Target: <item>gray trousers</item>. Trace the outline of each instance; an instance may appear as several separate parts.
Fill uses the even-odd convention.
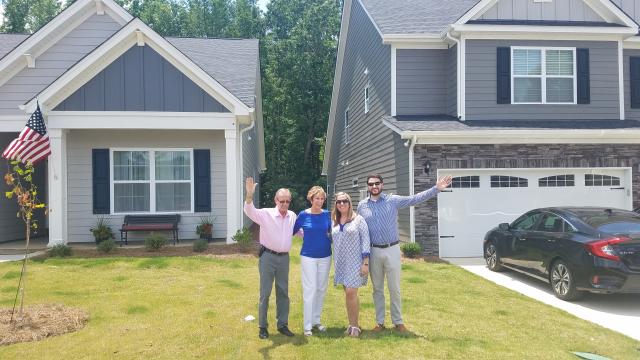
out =
[[[260,287],[259,312],[259,327],[268,328],[267,316],[269,304],[269,299],[275,279],[276,297],[276,311],[277,327],[279,328],[288,324],[289,307],[288,286],[289,264],[289,255],[279,256],[268,252],[264,252],[259,260]]]
[[[379,324],[384,324],[385,314],[384,280],[387,279],[387,285],[390,296],[391,320],[394,325],[403,324],[400,285],[401,263],[399,244],[386,248],[381,248],[371,247],[370,260],[370,273],[373,289],[373,298],[376,314],[376,322]]]

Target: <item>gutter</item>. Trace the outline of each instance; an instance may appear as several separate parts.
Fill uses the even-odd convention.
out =
[[[414,135],[412,139],[409,140],[411,143],[409,147],[409,195],[411,196],[415,194],[415,190],[414,188],[415,184],[414,175],[414,147],[417,141],[417,135]],[[415,244],[415,206],[410,206],[410,242]]]
[[[243,156],[244,152],[243,151],[243,137],[244,133],[254,128],[256,123],[255,116],[255,111],[251,112],[252,116],[251,117],[251,124],[243,129],[241,129],[239,135],[240,139],[239,144],[240,160],[239,164],[240,168],[239,175],[240,173],[240,184],[244,183],[243,175],[244,176],[243,172],[244,168],[243,167],[244,163]],[[239,211],[240,215],[239,219],[242,226],[244,226],[243,221],[243,215],[244,213],[243,206],[241,206]],[[240,194],[240,203],[244,203],[244,195],[242,189],[242,185],[239,192]]]
[[[456,38],[451,35],[453,28],[449,28],[451,29],[445,33],[445,37],[450,40],[456,43],[457,57],[457,69],[456,80],[457,78],[456,91],[457,115],[458,119],[462,119],[461,102],[461,93],[462,89],[461,82],[461,74],[462,70],[461,57],[461,44],[460,40]]]

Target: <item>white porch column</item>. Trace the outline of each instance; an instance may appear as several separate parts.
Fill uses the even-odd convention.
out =
[[[227,243],[233,243],[232,237],[241,226],[241,222],[239,216],[240,207],[241,203],[239,190],[241,185],[241,179],[239,178],[238,165],[239,160],[238,151],[238,137],[236,129],[229,129],[225,131],[225,143],[226,159],[225,163],[226,169],[227,195]]]
[[[67,197],[67,171],[66,148],[66,130],[54,128],[48,130],[51,147],[51,154],[49,158],[48,169],[48,189],[49,243],[49,247],[59,244],[65,244],[68,242],[67,231],[67,215],[66,211]]]

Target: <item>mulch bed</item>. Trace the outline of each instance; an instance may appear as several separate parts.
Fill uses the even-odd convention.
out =
[[[85,326],[89,319],[89,314],[82,309],[72,308],[57,304],[42,304],[24,307],[22,317],[18,318],[17,314],[14,315],[14,321],[11,323],[11,308],[0,308],[0,345],[7,345],[22,342],[38,341],[45,338],[64,334],[80,330]]]

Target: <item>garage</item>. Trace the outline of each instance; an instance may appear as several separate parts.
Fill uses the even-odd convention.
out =
[[[551,168],[519,169],[438,169],[438,176],[451,175],[455,178],[451,188],[438,195],[438,219],[439,257],[475,257],[482,256],[482,241],[487,231],[503,222],[511,222],[524,212],[536,208],[554,206],[600,206],[625,209],[632,209],[632,172],[630,167],[600,167],[596,168]]]

